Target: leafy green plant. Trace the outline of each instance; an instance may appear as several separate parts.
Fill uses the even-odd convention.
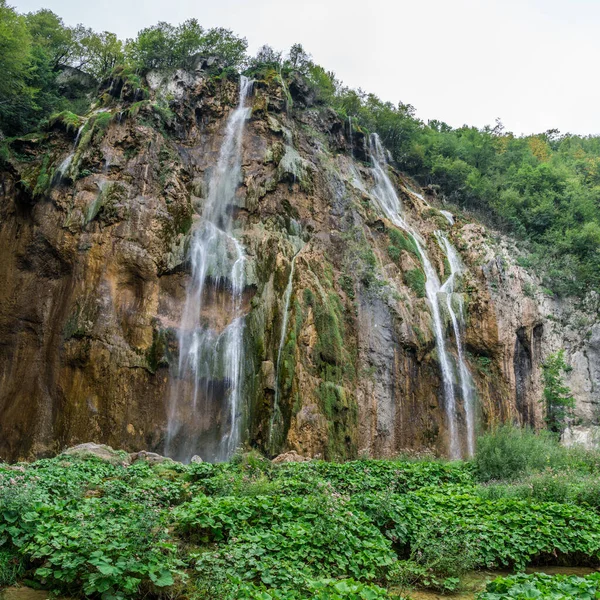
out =
[[[488,500],[477,497],[472,489],[448,486],[444,491],[435,488],[425,488],[402,496],[369,494],[353,498],[358,508],[363,511],[400,547],[404,547],[407,557],[419,538],[420,534],[428,524],[435,523],[439,531],[451,530],[464,546],[476,549],[475,565],[482,567],[511,567],[521,569],[534,560],[561,556],[574,561],[580,556],[589,556],[597,560],[600,552],[600,518],[594,511],[571,505],[551,503],[530,503],[526,501],[510,499]]]
[[[477,600],[498,600],[513,599],[523,600],[529,598],[541,598],[549,600],[569,600],[573,599],[592,600],[600,596],[600,574],[594,573],[584,577],[561,575],[552,576],[541,573],[530,575],[522,574],[498,578],[488,584],[485,591],[477,596]]]
[[[520,428],[509,425],[502,425],[478,438],[475,459],[475,467],[478,478],[482,481],[512,479],[516,479],[524,475],[539,471],[561,459],[562,453],[557,440],[553,435],[545,431],[535,432],[526,428]]]

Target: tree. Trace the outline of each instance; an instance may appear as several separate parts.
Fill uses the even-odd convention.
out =
[[[563,374],[568,372],[572,369],[565,363],[564,356],[564,350],[559,351],[550,355],[542,365],[542,373],[544,385],[543,398],[541,401],[545,403],[546,411],[546,422],[549,429],[554,432],[561,433],[564,429],[566,425],[566,419],[571,416],[575,405],[575,401],[570,390],[565,384],[563,378]]]
[[[297,43],[290,48],[289,54],[287,60],[292,68],[304,74],[307,74],[309,68],[312,64],[312,56],[306,52],[301,44]]]
[[[6,0],[0,0],[0,71],[2,75],[0,79],[0,139],[3,134],[13,135],[19,131],[18,124],[20,115],[30,107],[33,101],[35,91],[29,84],[28,80],[32,70],[31,37],[24,18],[16,13],[14,9],[6,4]]]
[[[255,57],[251,61],[251,66],[256,68],[266,66],[278,70],[280,69],[282,62],[282,53],[275,51],[270,45],[263,45],[258,51]]]
[[[127,46],[127,53],[131,62],[140,70],[190,68],[195,57],[199,55],[218,58],[224,67],[238,67],[245,59],[245,53],[247,46],[247,41],[234,35],[230,30],[222,28],[214,28],[206,31],[201,27],[196,19],[190,19],[176,27],[163,22],[139,32],[137,39],[129,42]]]
[[[152,69],[167,68],[172,66],[175,59],[173,44],[175,36],[175,28],[171,25],[165,22],[159,22],[157,25],[141,30],[135,40],[130,42],[127,47],[130,62],[142,70],[148,71]]]
[[[31,59],[31,38],[24,18],[16,13],[14,9],[6,4],[6,0],[0,0],[0,71],[2,75],[0,79],[0,104],[6,102],[9,97],[25,92],[24,72],[28,69]]]
[[[115,67],[124,60],[123,43],[117,38],[116,34],[106,31],[101,33],[92,33],[87,37],[82,40],[82,44],[88,57],[84,70],[95,77],[100,80],[108,76]]]
[[[65,26],[63,20],[50,10],[42,9],[34,13],[26,14],[27,25],[35,45],[43,49],[52,69],[57,71],[60,67],[69,66],[79,68],[87,62],[83,40],[92,35],[92,31],[81,25],[72,28]]]
[[[240,68],[246,59],[247,42],[246,38],[241,38],[237,36],[230,30],[222,28],[212,28],[205,33],[200,50],[206,57],[216,57],[225,68]]]

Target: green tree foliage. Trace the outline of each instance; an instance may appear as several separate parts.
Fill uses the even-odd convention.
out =
[[[85,28],[81,25],[72,28],[65,26],[63,20],[49,9],[43,9],[26,16],[27,25],[35,44],[42,49],[51,69],[56,70],[64,66],[81,67],[86,61],[83,40],[91,35],[91,30]]]
[[[565,384],[563,378],[563,374],[571,370],[564,360],[564,350],[561,350],[551,355],[550,355],[542,365],[542,373],[544,385],[543,396],[546,412],[546,422],[550,430],[556,432],[562,432],[565,427],[567,418],[571,415],[575,404],[575,400],[570,390]]]
[[[106,31],[101,33],[92,33],[83,39],[83,43],[88,55],[87,61],[85,65],[85,70],[100,80],[108,76],[116,66],[122,63],[124,59],[124,50],[122,41],[117,38],[116,34]]]
[[[127,46],[127,55],[131,63],[140,70],[186,68],[191,67],[196,56],[200,55],[206,57],[210,56],[219,59],[224,67],[239,67],[245,59],[245,53],[247,46],[247,41],[234,35],[229,29],[215,28],[205,31],[200,25],[196,19],[190,19],[176,27],[164,22],[140,31],[136,39],[129,42]]]
[[[17,94],[25,93],[26,89],[24,74],[30,63],[31,37],[24,18],[16,13],[14,9],[7,5],[6,0],[0,0],[0,69],[3,75],[0,79],[0,97],[4,100],[0,102],[5,103],[6,99]]]
[[[0,132],[11,133],[10,120],[19,110],[20,106],[31,104],[35,92],[30,86],[31,52],[31,35],[27,27],[25,18],[17,14],[15,10],[6,4],[6,0],[0,0],[0,70],[3,75],[0,79]]]

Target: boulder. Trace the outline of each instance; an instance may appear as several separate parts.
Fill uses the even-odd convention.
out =
[[[272,463],[275,464],[293,462],[306,462],[312,460],[308,457],[300,456],[296,451],[292,450],[285,453],[283,453],[272,459]]]
[[[131,464],[131,459],[127,452],[115,450],[108,445],[89,442],[77,445],[62,452],[60,456],[66,456],[84,459],[91,458],[96,458],[114,465],[120,464],[126,466]]]
[[[172,459],[161,455],[157,453],[146,451],[141,451],[134,453],[130,453],[129,456],[131,462],[142,461],[147,462],[151,464],[162,464],[166,462],[175,463]]]
[[[200,456],[196,455],[193,455],[190,461],[190,463],[196,464],[204,462],[203,461],[203,460]]]

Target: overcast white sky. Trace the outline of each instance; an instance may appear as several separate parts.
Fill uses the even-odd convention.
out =
[[[421,119],[441,119],[454,126],[491,124],[500,116],[507,129],[519,133],[539,132],[554,128],[579,134],[600,133],[600,79],[598,72],[600,53],[600,0],[321,0],[106,0],[9,0],[21,13],[49,7],[70,24],[82,23],[95,29],[113,31],[123,38],[135,36],[138,30],[162,20],[175,24],[194,16],[204,27],[223,26],[247,38],[252,52],[266,42],[278,50],[287,50],[294,42],[301,42],[317,63],[334,72],[347,85],[375,93],[383,99],[414,104]]]

